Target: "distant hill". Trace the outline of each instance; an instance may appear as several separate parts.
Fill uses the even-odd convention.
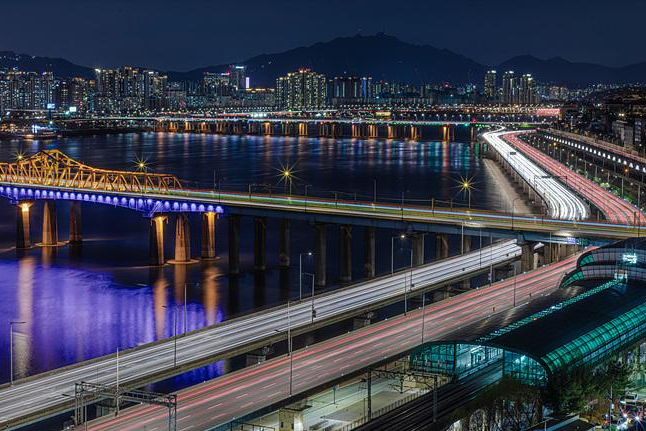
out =
[[[60,58],[56,58],[33,56],[22,54],[18,54],[8,51],[0,51],[0,69],[14,69],[26,71],[33,71],[41,73],[47,71],[53,72],[55,76],[64,77],[75,77],[94,78],[94,70],[91,68],[80,66]]]
[[[541,82],[550,82],[574,85],[587,85],[599,83],[629,83],[646,81],[646,62],[616,68],[588,63],[576,63],[557,57],[543,60],[530,55],[515,56],[497,67],[499,71],[514,70],[517,74],[530,73]]]
[[[239,63],[247,66],[253,86],[274,86],[276,78],[301,67],[310,68],[329,77],[345,75],[356,76],[371,76],[376,80],[386,80],[417,83],[424,82],[445,82],[462,83],[482,80],[486,67],[459,54],[425,45],[416,45],[400,41],[395,37],[381,33],[370,36],[339,37],[330,41],[293,49],[281,53],[260,55]],[[227,65],[218,65],[198,69],[183,73],[169,73],[169,78],[180,80],[190,80],[201,79],[205,71],[224,71]]]
[[[385,80],[418,84],[449,82],[455,84],[474,83],[481,84],[486,70],[490,67],[448,50],[425,45],[415,45],[383,33],[373,35],[342,37],[331,40],[272,54],[263,54],[237,63],[247,66],[252,86],[274,86],[276,78],[304,66],[330,77],[346,75],[355,76],[370,76],[377,80]],[[495,68],[502,74],[505,70],[514,70],[517,74],[530,73],[540,82],[551,82],[572,85],[586,85],[598,83],[629,83],[646,81],[646,62],[616,68],[588,63],[576,63],[557,57],[543,60],[530,55],[515,56]],[[0,52],[0,68],[16,68],[20,70],[49,71],[60,77],[79,76],[89,78],[94,77],[94,69],[74,64],[64,59],[32,56],[10,52]],[[204,72],[219,72],[227,70],[228,64],[203,67],[186,72],[167,71],[170,80],[183,80],[198,81],[202,79]]]

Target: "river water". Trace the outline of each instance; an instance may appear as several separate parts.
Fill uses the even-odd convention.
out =
[[[252,219],[242,220],[241,253],[242,275],[230,278],[227,274],[227,217],[217,220],[217,260],[188,266],[147,267],[149,223],[140,213],[101,205],[83,204],[82,227],[84,242],[81,249],[35,247],[22,254],[14,249],[15,209],[7,200],[0,200],[0,365],[0,383],[9,381],[9,320],[26,322],[13,327],[14,375],[18,378],[171,336],[175,331],[192,330],[298,296],[298,254],[314,247],[314,228],[305,223],[292,223],[292,270],[278,271],[277,220],[270,220],[267,235],[268,269],[262,273],[253,272],[253,238]],[[72,157],[95,167],[133,170],[137,160],[146,159],[151,171],[174,174],[184,180],[198,182],[204,187],[247,190],[251,182],[253,191],[284,190],[280,170],[289,166],[295,173],[292,193],[302,193],[306,183],[310,194],[331,197],[334,190],[346,199],[372,199],[375,182],[379,199],[400,200],[403,191],[405,200],[428,204],[432,198],[466,204],[468,196],[460,190],[461,179],[470,178],[475,187],[470,200],[473,206],[504,210],[508,204],[491,174],[492,167],[480,159],[478,146],[461,143],[273,137],[143,133],[59,139],[52,141],[0,142],[0,160],[12,161],[18,153],[30,154],[39,150],[57,148]],[[397,232],[379,231],[377,237],[377,273],[384,273],[390,269],[390,238]],[[337,278],[337,233],[331,226],[328,239],[330,289]],[[356,228],[353,249],[354,279],[361,279],[363,247],[361,228]],[[32,206],[32,242],[41,241],[42,203]],[[58,203],[59,238],[67,239],[69,204]],[[199,218],[192,216],[193,255],[199,256]],[[188,378],[199,381],[221,373],[221,363]],[[172,255],[174,225],[170,221],[166,236],[167,257]],[[399,248],[395,252],[395,266],[406,266],[408,252]],[[426,237],[427,260],[433,259],[434,237]],[[313,262],[305,259],[305,271],[313,271]],[[456,137],[468,143],[467,132]],[[173,305],[179,304],[176,323]]]

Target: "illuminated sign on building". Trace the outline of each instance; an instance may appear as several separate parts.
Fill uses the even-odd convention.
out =
[[[633,265],[637,264],[637,255],[634,253],[624,253],[622,256],[622,261],[624,264],[628,264]]]

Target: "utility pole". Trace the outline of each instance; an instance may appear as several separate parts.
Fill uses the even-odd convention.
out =
[[[24,324],[27,322],[21,321],[10,321],[9,325],[10,333],[10,386],[13,386],[13,325],[18,324]]]

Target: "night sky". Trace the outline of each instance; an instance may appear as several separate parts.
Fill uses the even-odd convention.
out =
[[[646,61],[644,26],[646,11],[646,0],[451,0],[447,1],[427,0],[299,0],[0,0],[0,49],[36,55],[62,57],[82,65],[111,67],[126,64],[181,71],[203,66],[239,61],[261,53],[271,53],[357,33],[365,35],[383,31],[408,42],[446,48],[486,64],[495,65],[515,55],[530,54],[543,58],[561,56],[570,60],[592,62],[615,66]]]

